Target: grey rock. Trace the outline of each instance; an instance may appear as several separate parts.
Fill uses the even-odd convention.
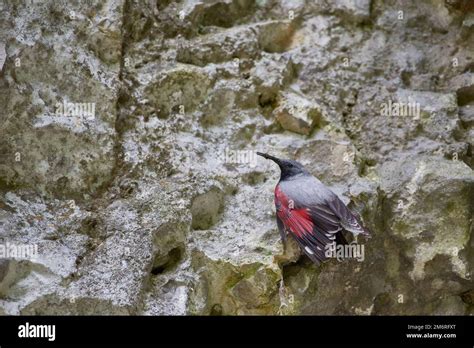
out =
[[[273,112],[275,118],[284,129],[300,134],[309,135],[316,126],[320,127],[324,121],[324,117],[320,108],[317,104],[311,102],[304,97],[295,93],[289,92],[280,96],[278,102],[278,107]]]
[[[385,196],[385,207],[387,232],[392,233],[402,239],[411,240],[415,239],[419,241],[415,246],[407,251],[406,256],[413,260],[413,266],[410,272],[410,277],[417,279],[423,278],[425,265],[437,255],[442,254],[449,257],[452,271],[462,278],[470,279],[470,265],[461,257],[462,251],[468,249],[469,234],[471,214],[468,202],[472,202],[473,194],[474,176],[471,169],[461,161],[440,159],[435,157],[421,157],[415,159],[411,158],[396,162],[388,162],[381,167],[381,188]],[[428,215],[433,213],[433,217],[429,219]]]
[[[0,71],[2,71],[6,58],[5,44],[4,43],[0,43]]]
[[[338,0],[330,5],[337,13],[341,13],[341,15],[357,22],[361,22],[368,19],[370,15],[371,0],[357,0],[353,1],[343,0]]]

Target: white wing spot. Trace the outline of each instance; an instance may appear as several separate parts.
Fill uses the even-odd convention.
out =
[[[341,229],[342,228],[338,228],[338,229],[331,231],[329,231],[327,232],[331,234],[339,232]],[[326,235],[328,236],[327,233]]]
[[[314,254],[312,250],[308,247],[306,245],[305,250],[306,252],[312,255]]]

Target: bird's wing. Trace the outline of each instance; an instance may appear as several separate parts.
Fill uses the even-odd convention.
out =
[[[313,177],[307,177],[292,183],[286,183],[283,189],[287,196],[296,197],[295,202],[302,206],[311,208],[311,213],[316,224],[325,226],[325,232],[330,233],[340,227],[356,235],[361,234],[368,236],[370,235],[369,230],[364,227],[359,216],[355,214],[340,200],[338,196],[326,187],[320,181]]]
[[[275,192],[275,198],[277,210],[277,221],[280,221],[283,227],[287,229],[294,237],[306,255],[314,262],[318,264],[326,259],[326,251],[329,245],[334,244],[336,237],[336,233],[342,230],[335,215],[329,209],[322,207],[305,207],[299,202],[285,195],[278,186]]]
[[[329,244],[335,243],[335,235],[326,232],[323,226],[318,226],[314,221],[311,214],[311,210],[303,208],[287,209],[283,208],[276,214],[282,223],[297,241],[301,248],[308,257],[315,262],[319,263],[327,259],[325,254]]]
[[[340,225],[346,230],[356,235],[361,234],[368,236],[370,235],[369,230],[364,227],[359,217],[355,214],[336,196],[331,200],[329,201],[327,205],[340,221]]]

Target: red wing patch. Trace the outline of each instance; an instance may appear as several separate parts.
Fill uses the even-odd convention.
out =
[[[287,230],[293,235],[303,251],[315,262],[318,263],[326,259],[324,252],[324,249],[326,245],[333,242],[333,237],[329,238],[324,233],[324,228],[320,228],[323,226],[316,226],[313,220],[312,211],[309,209],[296,206],[294,201],[290,199],[282,192],[280,187],[278,185],[275,189],[275,203],[277,210],[277,215]]]
[[[301,237],[306,233],[311,233],[314,227],[307,209],[302,208],[298,209],[295,209],[294,202],[286,197],[281,190],[278,185],[275,190],[275,202],[277,209],[277,214],[283,223],[288,229],[299,237]]]

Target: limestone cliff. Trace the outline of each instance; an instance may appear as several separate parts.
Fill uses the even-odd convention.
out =
[[[73,1],[39,0],[0,0],[0,243],[37,244],[39,252],[35,259],[0,259],[0,314],[143,314],[147,315],[226,314],[474,314],[474,241],[473,234],[474,181],[472,145],[474,136],[474,8],[468,0],[424,0],[415,2],[388,0],[257,0],[180,0],[95,0]],[[331,261],[317,267],[302,256],[291,242],[283,248],[274,219],[273,190],[279,172],[272,163],[252,157],[257,150],[300,161],[357,212],[373,232],[371,240],[358,240],[365,245],[365,260]]]

